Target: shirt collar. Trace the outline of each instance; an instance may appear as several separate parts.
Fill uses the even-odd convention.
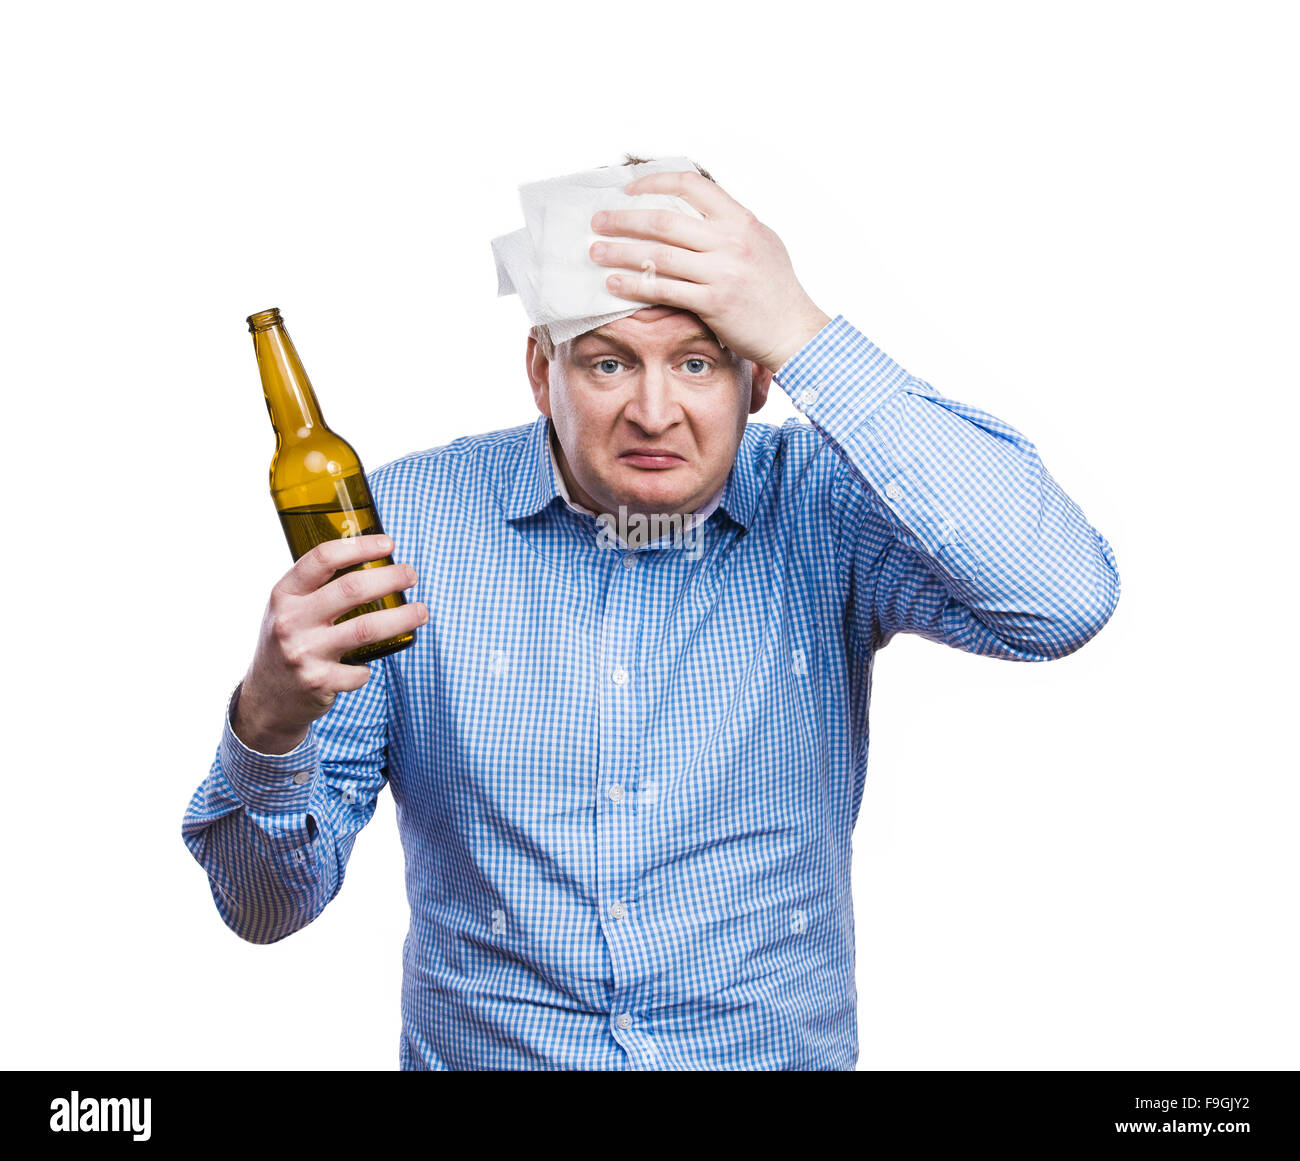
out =
[[[558,495],[548,445],[549,419],[540,415],[530,428],[520,455],[516,462],[504,499],[503,510],[507,520],[517,520],[533,515],[542,510]]]
[[[515,520],[534,515],[558,498],[576,512],[591,516],[595,515],[571,501],[550,444],[551,422],[546,416],[539,416],[530,429],[505,497],[504,513],[507,520]],[[753,482],[750,478],[752,457],[747,450],[748,440],[742,439],[736,460],[721,491],[701,510],[705,518],[717,507],[746,528],[752,518],[755,499]]]
[[[750,438],[752,429],[747,427],[742,436],[735,460],[717,504],[735,523],[748,530],[752,524],[757,500],[757,488],[756,484],[758,473],[755,462],[755,442]]]

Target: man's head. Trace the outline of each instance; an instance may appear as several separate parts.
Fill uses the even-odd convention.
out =
[[[528,339],[527,366],[538,409],[551,419],[559,445],[556,454],[573,500],[598,513],[616,513],[623,505],[629,513],[689,513],[701,507],[722,487],[733,464],[748,416],[765,403],[772,373],[726,350],[694,313],[652,305],[559,345],[548,358],[534,335]]]
[[[527,367],[537,406],[551,421],[558,441],[557,458],[572,499],[598,513],[617,513],[621,505],[632,513],[690,513],[703,506],[726,482],[749,414],[758,411],[766,401],[772,373],[724,348],[696,314],[664,306],[650,306],[555,346],[545,327],[532,327],[527,349]],[[635,165],[651,159],[627,155],[624,165]],[[692,161],[703,177],[714,180],[707,170]]]

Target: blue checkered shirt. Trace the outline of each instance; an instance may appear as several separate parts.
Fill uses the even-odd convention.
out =
[[[850,841],[865,781],[873,655],[902,632],[973,653],[1022,662],[1061,658],[1084,645],[1110,618],[1121,589],[1112,548],[1047,472],[1030,440],[989,414],[946,397],[902,368],[839,315],[782,368],[776,379],[811,423],[748,424],[720,500],[694,543],[669,537],[630,552],[600,535],[596,516],[565,505],[549,451],[549,420],[460,440],[386,464],[369,478],[397,559],[414,565],[431,618],[411,648],[372,664],[368,684],[340,697],[292,753],[266,756],[244,747],[226,722],[214,762],[185,813],[183,839],[206,872],[220,917],[247,941],[274,942],[309,924],[339,891],[354,841],[387,784],[396,800],[411,916],[405,947],[399,1064],[406,1069],[853,1070],[858,1054]]]

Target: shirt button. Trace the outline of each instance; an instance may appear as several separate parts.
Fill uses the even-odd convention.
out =
[[[624,1013],[618,1016],[616,1022],[617,1027],[625,1030],[631,1027],[633,1022],[631,1014]]]
[[[616,685],[622,686],[626,684],[629,679],[629,676],[625,668],[618,666],[612,671],[611,678]]]
[[[885,487],[885,495],[891,500],[897,501],[901,498],[903,491],[900,485],[896,482],[892,482]]]
[[[311,775],[309,771],[299,771],[294,774],[292,779],[293,783],[300,786],[306,784],[310,781]]]
[[[621,919],[626,916],[627,910],[625,905],[620,901],[613,903],[611,910],[611,916],[616,919]]]
[[[621,562],[623,567],[630,570],[635,567],[637,562],[634,554],[628,553],[623,556]]]
[[[612,784],[607,791],[608,796],[613,802],[618,803],[622,801],[624,797],[624,788],[619,784]]]
[[[819,397],[817,390],[813,388],[808,388],[803,391],[798,399],[798,404],[802,407],[810,407],[816,404]]]

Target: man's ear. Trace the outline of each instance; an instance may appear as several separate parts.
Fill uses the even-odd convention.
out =
[[[526,355],[526,365],[536,404],[540,412],[548,418],[552,418],[549,380],[551,365],[534,337],[530,335],[527,342]]]
[[[765,405],[773,375],[772,370],[760,364],[751,362],[752,374],[751,400],[749,410],[750,415],[756,413]]]

